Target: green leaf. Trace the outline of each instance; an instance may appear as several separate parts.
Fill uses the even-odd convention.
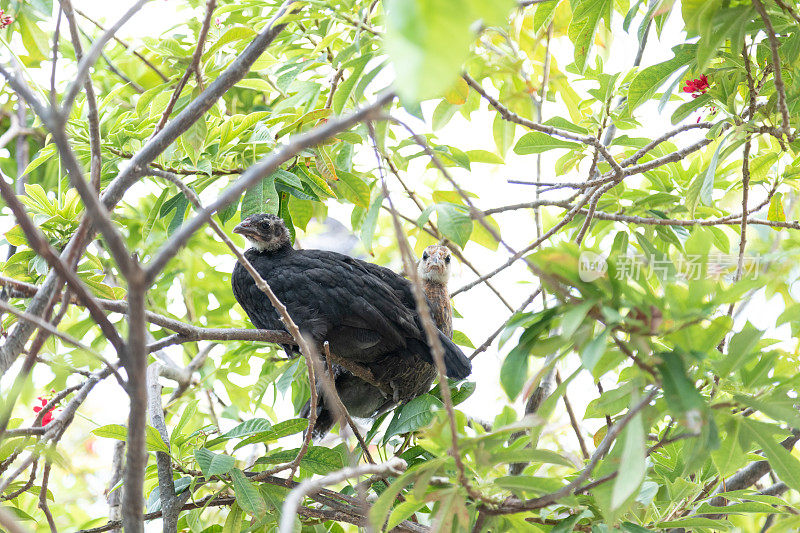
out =
[[[473,163],[500,164],[504,164],[504,159],[494,153],[484,150],[469,150],[465,152],[469,159]]]
[[[499,153],[504,156],[514,141],[515,135],[516,124],[506,120],[497,112],[493,121],[493,137]]]
[[[726,437],[720,440],[720,448],[711,452],[711,458],[720,476],[725,477],[735,471],[742,464],[744,453],[739,445],[739,435],[741,427],[741,418],[733,418],[725,425],[726,433]]]
[[[695,98],[694,98],[680,105],[675,111],[671,117],[671,124],[677,124],[683,120],[696,110],[710,103],[712,97],[711,93],[705,93]]]
[[[662,363],[657,366],[662,375],[665,398],[671,411],[683,414],[695,410],[701,410],[705,408],[705,403],[702,397],[692,382],[687,376],[683,361],[677,353],[661,353]]]
[[[320,446],[310,446],[305,455],[301,458],[300,466],[312,473],[323,475],[342,468],[344,465],[341,454],[332,449]],[[271,464],[292,462],[295,459],[300,449],[298,448],[274,452],[265,457],[258,459],[257,463]]]
[[[594,302],[584,302],[579,304],[570,306],[563,316],[561,324],[562,328],[561,334],[565,337],[571,337],[583,322],[588,312],[595,304]]]
[[[260,92],[268,93],[272,91],[272,87],[269,82],[264,79],[258,78],[246,78],[248,79],[243,79],[236,83],[235,86],[236,87],[253,90]]]
[[[396,74],[396,87],[402,99],[416,102],[441,95],[454,84],[469,53],[470,46],[474,39],[473,24],[478,20],[483,20],[484,25],[502,24],[514,4],[513,0],[498,0],[490,3],[479,0],[387,0],[384,5],[386,30],[384,44]]]
[[[112,424],[93,429],[92,433],[99,437],[110,438],[123,441],[127,441],[127,427],[117,424]],[[146,431],[146,446],[149,451],[159,451],[169,454],[169,449],[156,429],[149,425],[145,427]]]
[[[750,159],[749,168],[751,181],[751,185],[757,183],[761,182],[766,180],[771,169],[779,159],[779,154],[775,152],[769,152],[767,154]],[[779,195],[783,193],[775,193]]]
[[[208,442],[207,445],[209,446],[232,439],[259,433],[269,430],[272,426],[270,422],[263,418],[254,418],[241,423],[222,435]]]
[[[158,218],[160,211],[169,192],[169,189],[164,189],[156,201],[156,202],[150,211],[142,229],[142,242],[146,242],[151,233],[156,221]]]
[[[503,361],[500,372],[500,384],[506,394],[510,400],[514,401],[521,391],[524,384],[527,379],[528,370],[529,348],[527,344],[520,343],[511,350]]]
[[[645,433],[640,412],[632,418],[626,427],[622,436],[622,445],[621,456],[625,464],[624,468],[620,468],[612,489],[611,504],[612,511],[618,509],[633,495],[637,492],[644,478],[646,472]]]
[[[458,77],[453,85],[444,93],[444,97],[450,104],[457,105],[461,105],[465,104],[469,95],[469,86],[462,77]]]
[[[339,170],[337,174],[340,180],[336,185],[340,197],[343,197],[355,204],[365,208],[369,208],[370,197],[371,193],[369,185],[359,177],[353,174]]]
[[[246,191],[241,203],[241,217],[244,219],[253,214],[264,213],[277,214],[279,209],[279,200],[277,191],[275,185],[275,174],[268,176]]]
[[[234,451],[242,447],[250,444],[266,442],[273,442],[283,437],[301,432],[307,428],[309,423],[307,419],[300,418],[283,421],[274,425],[271,429],[254,435],[241,441],[234,447]]]
[[[453,335],[452,339],[455,344],[473,349],[475,349],[475,347],[469,338],[463,332],[455,330],[453,331]]]
[[[642,103],[653,95],[659,87],[665,83],[679,68],[687,64],[695,57],[696,45],[681,45],[672,49],[675,55],[672,59],[646,68],[640,71],[629,85],[627,106],[631,112]]]
[[[787,511],[765,503],[751,501],[747,502],[731,503],[725,506],[720,507],[711,505],[705,501],[696,511],[697,514],[737,514],[760,513],[770,514],[774,513],[778,514],[787,513]]]
[[[463,249],[468,241],[472,231],[473,221],[466,212],[464,207],[449,203],[438,203],[436,207],[438,225],[443,235]]]
[[[5,233],[5,237],[9,244],[13,246],[23,246],[27,245],[27,239],[24,232],[18,223]]]
[[[711,205],[716,172],[722,147],[730,135],[730,133],[718,143],[708,167],[704,173],[699,173],[691,183],[687,192],[687,204],[691,217],[694,217],[696,207],[701,200],[704,205]]]
[[[559,465],[574,469],[574,465],[570,460],[555,452],[549,450],[539,449],[523,448],[521,449],[502,449],[496,452],[491,455],[493,463],[516,463],[520,462],[545,463]]]
[[[40,150],[35,158],[28,164],[23,173],[23,175],[28,175],[35,169],[41,165],[46,162],[55,155],[56,151],[56,145],[51,143],[45,146]]]
[[[763,332],[757,329],[748,322],[741,331],[734,335],[731,339],[728,350],[728,354],[724,357],[717,361],[716,367],[720,376],[727,376],[737,370],[748,362],[748,358],[753,352],[759,340],[761,339]]]
[[[514,152],[519,155],[536,154],[541,153],[553,149],[564,148],[571,149],[579,147],[580,144],[559,139],[541,132],[528,132],[519,139],[514,147]]]
[[[416,512],[427,505],[427,501],[419,501],[407,500],[400,503],[392,510],[385,528],[386,531],[392,531],[401,522],[407,519]]]
[[[441,401],[430,394],[425,394],[414,399],[397,409],[385,432],[383,439],[384,443],[388,441],[392,436],[411,432],[426,426],[432,421],[434,416],[433,411],[442,405]]]
[[[247,513],[258,518],[262,517],[266,515],[267,509],[266,503],[257,488],[244,474],[240,469],[233,469],[231,473],[236,501],[239,506]]]
[[[218,454],[204,448],[194,450],[194,456],[201,470],[206,477],[217,475],[224,475],[231,471],[235,464],[235,459],[231,456],[224,454]]]
[[[770,201],[767,218],[771,221],[777,221],[782,222],[786,220],[786,216],[783,207],[782,203],[782,199],[783,193],[776,192]]]
[[[251,40],[256,34],[255,30],[248,26],[233,26],[225,31],[203,54],[204,58],[208,57],[223,46],[229,43],[239,41],[246,39]]]
[[[730,529],[731,523],[725,520],[718,520],[702,517],[688,517],[690,518],[676,520],[664,521],[657,523],[658,528],[664,530],[670,528],[707,528],[713,530],[726,530]]]
[[[207,125],[204,117],[200,117],[197,121],[195,121],[187,131],[180,136],[181,142],[184,149],[195,167],[197,167],[199,159],[204,147],[207,130]]]
[[[368,62],[373,57],[370,55],[366,55],[351,62],[348,66],[353,67],[352,71],[338,87],[333,97],[333,109],[336,114],[341,114],[349,98],[352,93],[356,83],[363,72]]]
[[[606,341],[609,331],[607,327],[598,335],[593,338],[584,348],[580,355],[582,365],[590,372],[592,372],[595,366],[605,352],[606,346]]]
[[[607,22],[611,20],[611,10],[614,3],[610,0],[572,0],[573,15],[568,30],[568,35],[574,46],[574,61],[579,73],[584,73],[594,42],[595,36],[601,18],[605,17]]]
[[[382,530],[388,514],[398,495],[404,488],[423,472],[430,471],[434,472],[449,458],[445,457],[438,457],[436,458],[411,468],[402,474],[388,486],[373,504],[368,513],[370,523],[377,529]]]
[[[191,419],[195,416],[197,410],[197,406],[196,402],[191,402],[187,404],[182,413],[178,423],[172,431],[170,438],[171,442],[175,442]]]
[[[367,211],[361,227],[361,239],[365,247],[370,254],[372,254],[372,242],[375,231],[377,225],[377,221],[382,203],[384,198],[382,194],[379,194],[372,203]]]
[[[762,426],[770,426],[748,419],[743,419],[752,439],[759,443],[770,465],[779,479],[788,485],[791,489],[800,490],[800,460],[793,456],[791,452],[786,449],[774,440],[774,434],[770,431],[761,430]]]

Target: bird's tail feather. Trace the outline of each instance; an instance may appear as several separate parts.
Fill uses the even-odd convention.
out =
[[[334,425],[335,419],[332,412],[325,404],[324,399],[318,397],[317,416],[312,435],[316,440],[326,435]],[[311,408],[309,399],[301,409],[300,416],[309,420]]]
[[[444,349],[444,360],[447,377],[457,379],[463,379],[470,375],[471,371],[471,362],[458,346],[456,346],[444,333],[438,331],[439,339]],[[421,350],[417,351],[427,362],[434,364],[432,350],[425,344],[420,343]]]
[[[444,348],[444,359],[447,376],[456,379],[463,379],[469,376],[471,372],[471,362],[459,347],[458,347],[443,333],[439,330],[439,337]]]

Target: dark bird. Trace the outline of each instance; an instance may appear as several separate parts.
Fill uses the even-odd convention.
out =
[[[361,417],[367,417],[380,414],[400,403],[406,402],[429,391],[436,376],[436,370],[433,365],[417,356],[405,357],[392,353],[381,357],[374,362],[366,365],[378,382],[389,384],[394,393],[392,398],[387,398],[380,388],[364,381],[337,365],[333,365],[336,390],[350,414]],[[417,266],[417,271],[422,283],[434,321],[438,329],[448,337],[452,339],[452,308],[447,284],[451,273],[451,253],[445,246],[432,245],[426,248]],[[325,434],[335,422],[334,416],[325,405],[323,399],[319,409],[315,435],[320,436]],[[308,416],[311,406],[307,403],[303,411],[303,416]]]
[[[377,380],[382,383],[390,383],[395,396],[380,407],[377,412],[383,412],[398,403],[404,403],[429,391],[437,373],[435,366],[429,361],[416,356],[402,358],[403,364],[396,364],[395,354],[388,354],[368,366]],[[431,245],[426,248],[417,266],[417,270],[436,326],[448,339],[452,339],[452,308],[447,284],[449,280],[451,257],[450,252],[445,246]],[[373,392],[362,385],[354,383],[359,378],[349,377],[345,370],[335,384],[341,395],[352,396],[351,388],[364,392]]]
[[[417,389],[393,378],[411,361],[420,360],[433,369],[431,348],[427,344],[419,315],[416,310],[410,282],[389,269],[334,252],[315,250],[296,250],[292,248],[288,231],[282,219],[274,215],[258,214],[247,218],[234,228],[234,232],[245,236],[253,246],[245,252],[245,256],[286,306],[290,315],[302,332],[312,340],[320,351],[325,340],[336,356],[355,362],[373,371],[377,378],[393,390],[392,401],[408,401],[410,393]],[[243,266],[238,262],[233,271],[232,286],[235,297],[256,327],[263,329],[286,330],[277,312]],[[344,404],[353,416],[371,417],[388,400],[379,389],[341,369],[336,369],[336,384]],[[471,373],[471,363],[457,346],[441,330],[438,337],[444,347],[447,376],[462,380]],[[317,434],[326,432],[335,421],[323,402],[319,407]]]

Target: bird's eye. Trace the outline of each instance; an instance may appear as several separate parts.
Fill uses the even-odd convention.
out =
[[[429,256],[426,251],[424,254],[423,252],[423,260],[427,260],[429,257]]]
[[[450,263],[451,259],[450,255],[445,257],[445,262],[448,263]]]

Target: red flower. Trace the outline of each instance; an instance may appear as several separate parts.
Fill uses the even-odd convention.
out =
[[[41,425],[43,427],[49,424],[53,419],[53,409],[48,409],[50,410],[46,411],[42,418]],[[33,407],[33,413],[39,413],[48,402],[47,398],[38,397],[37,399],[41,402],[41,406],[37,406]]]
[[[707,91],[709,87],[708,79],[707,79],[706,75],[701,75],[700,78],[694,79],[689,79],[685,81],[686,85],[682,88],[683,92],[688,93],[692,93],[693,98],[696,98]]]
[[[4,10],[0,9],[0,28],[5,28],[11,24],[14,20],[14,18],[10,16],[5,14]]]

